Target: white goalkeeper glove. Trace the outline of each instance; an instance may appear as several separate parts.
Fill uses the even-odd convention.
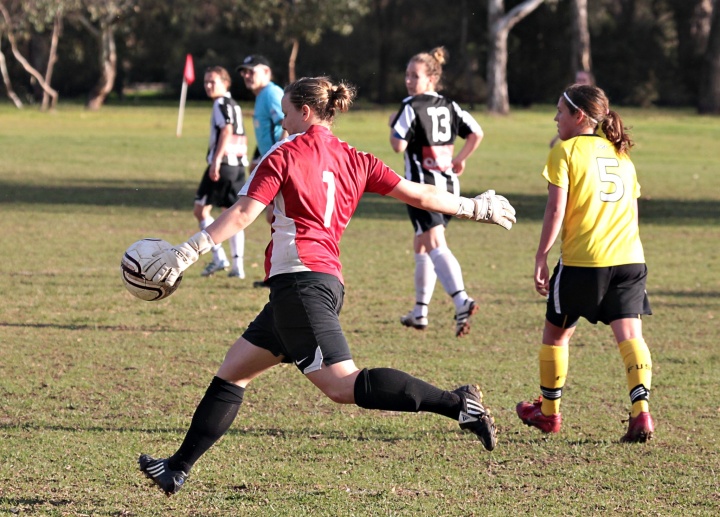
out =
[[[455,216],[462,219],[472,219],[479,222],[497,224],[508,230],[510,230],[516,221],[515,214],[516,212],[507,199],[503,196],[495,194],[495,190],[489,190],[472,199],[463,197],[460,197],[460,205]]]
[[[215,244],[209,234],[203,230],[193,236],[186,242],[168,249],[160,253],[157,257],[155,261],[144,270],[144,274],[146,278],[157,283],[164,283],[170,286],[173,286],[181,274],[189,267],[199,259],[199,256],[209,251]]]

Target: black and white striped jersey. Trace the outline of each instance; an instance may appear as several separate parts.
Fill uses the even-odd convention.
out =
[[[248,166],[247,151],[247,141],[242,120],[242,115],[240,106],[231,98],[229,93],[214,100],[210,125],[210,133],[207,157],[207,163],[211,164],[214,159],[220,132],[227,125],[232,125],[233,129],[233,134],[227,146],[227,150],[222,162],[225,164],[237,166],[238,165]]]
[[[482,133],[481,127],[469,113],[465,111],[456,103],[435,92],[429,92],[405,98],[400,109],[392,122],[393,135],[408,142],[405,152],[405,178],[411,181],[436,185],[458,195],[459,187],[457,177],[452,170],[452,161],[454,154],[454,142],[457,137],[465,138],[472,133]]]

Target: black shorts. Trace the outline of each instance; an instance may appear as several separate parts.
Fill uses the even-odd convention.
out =
[[[452,218],[451,216],[436,212],[432,212],[413,207],[414,206],[407,205],[408,213],[416,235],[419,235],[429,230],[434,227],[441,225],[446,228]]]
[[[342,331],[338,317],[343,305],[344,295],[344,287],[337,277],[328,274],[312,272],[301,272],[275,275],[269,279],[270,291],[270,300],[254,320],[250,324],[242,337],[254,345],[267,350],[275,355],[283,358],[283,362],[289,363],[293,362],[304,375],[320,369],[322,364],[329,365],[352,359],[347,341]]]
[[[645,264],[631,264],[608,267],[580,267],[568,266],[558,263],[550,280],[550,292],[547,303],[546,316],[547,320],[554,325],[563,328],[570,328],[576,325],[581,316],[595,325],[598,321],[607,324],[618,319],[631,318],[638,318],[642,315],[652,314],[646,291],[647,268]]]
[[[243,165],[234,166],[222,164],[220,168],[220,178],[217,182],[213,181],[209,178],[209,166],[206,168],[196,193],[195,199],[195,203],[204,206],[210,205],[223,208],[229,208],[238,200],[238,193],[245,183],[245,169]]]

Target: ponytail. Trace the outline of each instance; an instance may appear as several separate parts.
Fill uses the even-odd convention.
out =
[[[601,123],[601,128],[607,140],[609,140],[620,154],[629,154],[630,149],[635,145],[629,134],[629,129],[625,127],[619,114],[613,110],[609,110]]]

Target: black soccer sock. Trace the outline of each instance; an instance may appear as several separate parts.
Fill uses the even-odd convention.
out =
[[[457,419],[462,408],[462,402],[459,396],[455,393],[443,390],[401,371],[389,368],[375,368],[370,370],[366,369],[362,370],[356,379],[354,387],[355,403],[361,408],[407,412],[416,412],[423,411],[439,414],[450,418]]]
[[[196,461],[218,440],[222,437],[229,428],[236,416],[243,399],[245,389],[215,376],[210,384],[203,398],[197,407],[183,443],[174,455],[168,458],[168,465],[171,470],[181,470],[188,473]]]

